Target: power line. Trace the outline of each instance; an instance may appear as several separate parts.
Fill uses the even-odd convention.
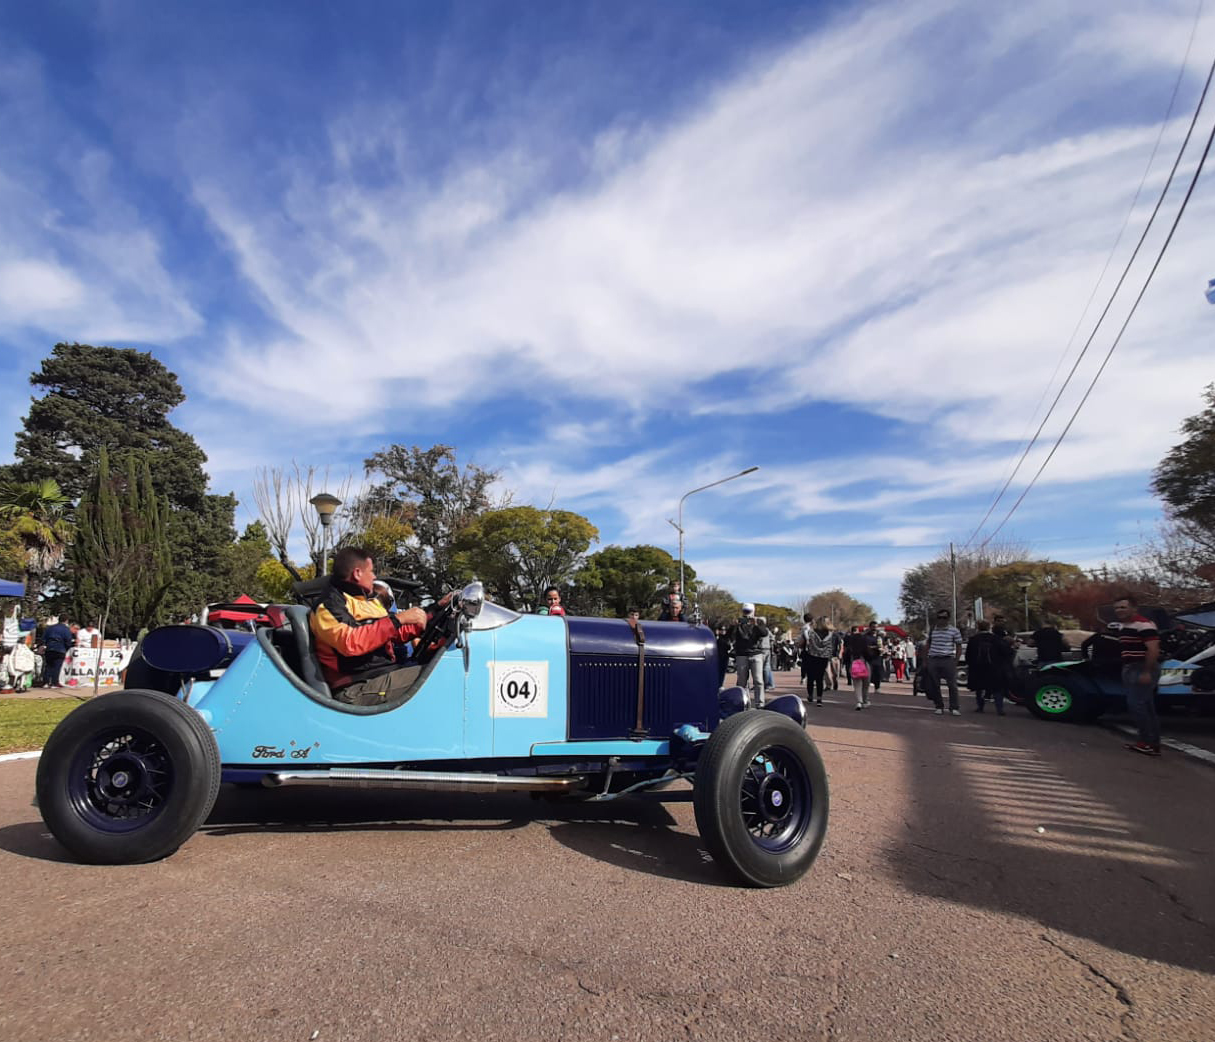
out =
[[[1097,334],[1128,274],[1155,220],[1171,186],[1181,160],[1188,145],[1213,77],[1215,73],[1215,62],[1213,62],[1182,144],[1153,210],[1136,245],[1103,310],[1059,390],[1033,436],[1027,444],[1015,466],[983,517],[962,547],[963,551],[969,547],[1007,491],[1042,432]],[[1068,344],[1060,358],[1061,363],[1092,301],[1113,257],[1147,176],[1169,116],[1185,66],[1184,62],[1153,151],[1122,228],[1114,244]],[[1055,377],[1053,372],[1047,388]],[[1194,41],[1192,30],[1190,42]],[[1187,45],[1186,58],[1190,49]]]
[[[1119,231],[1073,329],[1037,402],[1023,433],[1018,441],[1024,440],[1039,412],[1066,356],[1070,351],[1123,238],[1154,162],[1177,99],[1201,19],[1205,0],[1199,0],[1186,47],[1163,119],[1145,168]],[[997,505],[1026,458],[1024,453],[1014,467],[1007,480],[996,496],[984,517],[963,547],[968,546]],[[1042,429],[1040,425],[1029,443],[1031,447]],[[1049,409],[1043,420],[1043,425],[1051,414]],[[1061,390],[1065,388],[1071,377],[1070,373]]]
[[[1146,292],[1160,264],[1187,207],[1215,140],[1215,124],[1213,124],[1207,143],[1181,205],[1166,238],[1150,271],[1115,339],[1068,422],[1034,476],[997,527],[980,546],[980,550],[989,543],[1016,511],[1045,469],[1071,428],[1113,354]],[[1215,74],[1215,63],[1211,70]]]

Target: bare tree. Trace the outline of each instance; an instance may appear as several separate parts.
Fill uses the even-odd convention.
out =
[[[323,471],[312,465],[303,468],[293,460],[294,476],[293,481],[300,518],[304,529],[309,558],[316,566],[319,574],[325,539],[319,516],[311,504],[311,499],[321,491],[328,492],[344,502],[349,500],[354,478],[350,472],[341,478],[335,489],[331,484],[330,469],[327,465]],[[352,530],[355,512],[339,510],[331,517],[329,544],[330,549],[340,546]]]
[[[258,468],[253,483],[253,494],[260,519],[265,527],[271,546],[283,564],[290,564],[288,548],[296,510],[294,485],[290,476],[285,475],[282,467]]]
[[[314,465],[302,466],[293,459],[290,472],[280,467],[259,469],[253,483],[253,493],[260,519],[266,528],[272,548],[285,566],[292,569],[289,548],[297,517],[303,527],[309,560],[319,566],[324,540],[320,519],[310,501],[319,491],[326,491],[344,501],[348,500],[354,480],[353,474],[348,473],[332,487],[330,467],[320,468]],[[330,548],[338,547],[350,533],[355,516],[349,511],[337,511],[332,518],[329,544]]]

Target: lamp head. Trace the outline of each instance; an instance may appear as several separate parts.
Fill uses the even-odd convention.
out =
[[[327,493],[322,492],[313,497],[310,502],[316,510],[322,525],[328,527],[336,510],[342,503],[340,499]]]

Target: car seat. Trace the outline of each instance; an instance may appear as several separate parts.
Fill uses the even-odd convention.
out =
[[[286,605],[282,608],[288,624],[286,630],[290,640],[275,642],[288,665],[300,680],[317,693],[327,698],[332,698],[332,694],[320,668],[315,652],[314,638],[309,623],[309,609],[301,605]]]

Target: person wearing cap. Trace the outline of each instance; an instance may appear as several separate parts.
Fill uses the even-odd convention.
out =
[[[957,677],[957,659],[963,643],[960,631],[950,624],[950,612],[942,608],[936,614],[936,622],[930,630],[927,644],[926,691],[935,704],[934,714],[943,715],[944,709],[940,686],[942,678],[947,682],[951,715],[960,716],[960,701]]]
[[[764,659],[763,646],[764,638],[769,636],[769,631],[755,616],[754,603],[743,603],[741,617],[731,630],[731,635],[736,661],[737,675],[736,684],[744,688],[751,684],[754,694],[754,704],[761,707],[764,703]]]

